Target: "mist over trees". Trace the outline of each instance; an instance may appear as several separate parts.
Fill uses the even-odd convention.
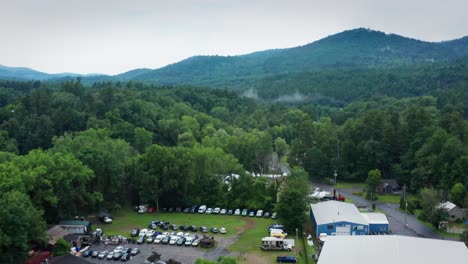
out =
[[[149,203],[159,206],[185,206],[204,203],[233,208],[243,207],[273,210],[277,204],[278,186],[295,185],[295,180],[281,181],[252,177],[252,173],[281,173],[280,162],[303,168],[301,175],[313,180],[331,178],[336,169],[340,180],[365,182],[371,170],[378,169],[384,178],[395,178],[401,185],[406,184],[413,193],[425,188],[436,188],[460,205],[467,202],[465,187],[468,183],[468,136],[466,86],[461,84],[464,80],[455,75],[447,77],[450,83],[432,94],[390,97],[373,90],[368,92],[374,94],[366,99],[357,99],[343,105],[307,103],[293,104],[261,101],[243,97],[231,91],[177,86],[173,87],[138,83],[97,83],[88,88],[76,80],[58,83],[0,81],[0,186],[2,215],[14,215],[25,229],[20,239],[14,241],[1,239],[1,247],[17,247],[16,255],[3,256],[14,262],[23,258],[25,246],[32,241],[42,243],[45,226],[76,215],[84,215],[102,208],[116,209],[140,203]],[[299,201],[304,192],[296,188],[282,191],[286,201]],[[10,232],[5,226],[16,224],[2,217],[0,223],[2,232]],[[337,91],[347,93],[348,87],[337,87]],[[1,233],[0,237],[10,237],[11,233]],[[294,219],[294,226],[304,219]],[[22,205],[15,207],[15,201],[21,201]],[[342,78],[353,78],[344,73]]]

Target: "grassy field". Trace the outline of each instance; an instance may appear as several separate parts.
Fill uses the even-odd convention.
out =
[[[336,186],[337,188],[350,189],[364,189],[365,187],[365,183],[355,182],[340,182],[338,181]]]
[[[123,235],[128,236],[133,228],[147,228],[148,224],[153,220],[165,220],[178,225],[191,225],[213,227],[225,227],[227,230],[227,236],[238,236],[238,240],[228,248],[232,252],[238,252],[242,253],[239,259],[239,263],[274,263],[278,255],[290,255],[298,257],[300,263],[306,263],[306,254],[304,250],[302,239],[296,242],[297,254],[295,249],[290,252],[264,251],[260,250],[261,238],[268,236],[268,225],[278,221],[270,219],[235,216],[229,216],[194,214],[172,213],[138,214],[130,209],[126,209],[113,214],[114,220],[112,224],[95,224],[95,227],[103,228],[105,235]],[[296,234],[290,234],[288,238],[294,239]],[[307,253],[311,254],[312,251]]]
[[[225,227],[227,230],[227,236],[238,236],[237,241],[228,248],[232,252],[237,252],[242,253],[239,259],[239,263],[274,263],[278,255],[290,255],[298,257],[300,263],[306,263],[305,259],[306,255],[303,251],[303,243],[301,239],[296,242],[297,254],[295,249],[291,252],[263,251],[260,248],[261,238],[268,236],[268,226],[277,221],[272,219],[256,218],[237,216],[224,216],[216,215],[194,214],[172,213],[138,214],[130,209],[126,209],[113,214],[114,220],[112,224],[103,224],[99,223],[94,225],[95,228],[103,228],[105,235],[123,235],[128,236],[133,228],[147,228],[148,224],[153,220],[165,220],[178,225],[191,225],[213,227]],[[290,234],[288,238],[294,239],[296,234]]]
[[[172,224],[183,225],[196,225],[197,227],[204,226],[209,228],[214,227],[225,227],[227,230],[227,235],[234,234],[244,226],[246,222],[243,217],[235,216],[204,215],[204,214],[163,213],[145,214],[138,214],[130,209],[126,209],[113,215],[114,216],[114,220],[112,224],[98,224],[95,226],[103,229],[106,235],[123,235],[128,236],[133,228],[148,228],[148,225],[151,221],[156,219],[161,221],[166,220]]]

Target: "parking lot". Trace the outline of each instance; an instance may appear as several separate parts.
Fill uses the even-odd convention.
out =
[[[197,247],[155,244],[141,244],[121,243],[120,246],[127,247],[136,247],[140,249],[141,253],[131,258],[127,263],[144,263],[152,254],[153,251],[161,255],[161,260],[166,261],[173,259],[182,263],[194,263],[197,258],[201,258],[205,259],[214,260],[221,256],[229,255],[227,248],[237,240],[230,237],[215,236],[215,240],[217,245],[213,248],[208,250]],[[113,251],[116,247],[116,245],[107,245],[102,244],[98,245],[94,245],[90,248],[94,251],[105,251],[103,250]],[[114,260],[100,259],[88,257],[87,260],[93,263],[117,263]]]

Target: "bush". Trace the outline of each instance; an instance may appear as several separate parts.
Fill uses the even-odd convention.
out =
[[[63,238],[59,238],[61,239],[58,239],[53,249],[53,255],[56,256],[62,256],[68,253],[70,249],[70,246],[68,242],[66,242]]]

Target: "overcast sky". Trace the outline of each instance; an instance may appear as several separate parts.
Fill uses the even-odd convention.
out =
[[[305,44],[348,29],[364,27],[429,41],[449,40],[468,35],[468,0],[272,0],[234,0],[230,1],[212,0],[52,0],[0,0],[0,64],[11,66],[24,66],[51,73],[63,72],[116,74],[137,68],[158,68],[181,60],[194,55],[238,55],[266,49],[292,47]]]

